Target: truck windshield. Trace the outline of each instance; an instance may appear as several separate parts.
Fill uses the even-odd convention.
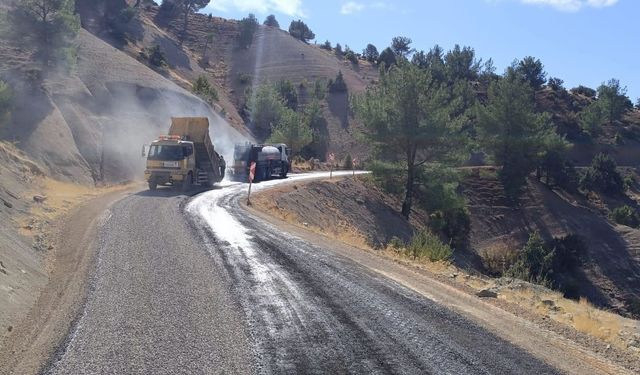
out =
[[[178,161],[184,159],[185,155],[184,151],[182,146],[160,145],[152,145],[149,150],[148,157],[149,160],[157,160],[174,161]]]

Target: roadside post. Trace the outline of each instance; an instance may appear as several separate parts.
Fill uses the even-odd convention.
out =
[[[334,153],[329,153],[328,158],[330,165],[330,179],[332,179],[333,166],[335,159],[335,157]]]
[[[357,158],[354,157],[352,160],[352,176],[355,176],[355,170],[357,162]]]
[[[249,171],[249,184],[247,200],[247,205],[250,206],[251,206],[250,198],[252,183],[254,179],[255,175],[256,164],[255,162],[251,162],[251,163]]]

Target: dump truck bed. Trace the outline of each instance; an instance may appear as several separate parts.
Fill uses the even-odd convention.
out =
[[[207,139],[211,144],[209,137],[209,122],[207,117],[184,117],[178,118],[172,118],[172,122],[169,131],[169,135],[177,135],[195,143],[207,143]]]
[[[209,135],[209,120],[205,117],[173,117],[169,131],[169,135],[173,135],[180,136],[182,139],[194,142],[196,157],[196,164],[199,169],[206,172],[209,176],[209,181],[219,182],[224,176],[224,171],[225,167],[223,159],[215,150]]]

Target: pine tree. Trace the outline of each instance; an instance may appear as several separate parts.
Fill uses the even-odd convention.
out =
[[[403,217],[408,218],[411,212],[416,187],[419,183],[418,172],[423,165],[436,162],[449,163],[465,144],[462,129],[463,122],[453,114],[453,104],[446,92],[432,76],[430,72],[410,63],[402,58],[395,66],[388,70],[381,71],[379,84],[368,88],[365,93],[354,98],[354,107],[356,114],[367,127],[366,135],[371,143],[376,149],[378,157],[388,162],[401,162],[405,169],[404,196],[402,211]]]
[[[24,42],[26,46],[34,49],[37,57],[45,66],[60,62],[75,63],[75,49],[73,42],[80,28],[80,19],[74,12],[75,1],[71,0],[23,0],[16,3],[15,7],[9,11],[8,17],[14,37]]]
[[[315,35],[303,21],[298,20],[296,21],[292,21],[289,28],[289,32],[291,36],[302,41],[306,43],[310,40],[314,39]]]
[[[501,80],[490,85],[488,93],[488,102],[486,106],[480,106],[478,110],[478,126],[481,143],[497,164],[503,166],[499,174],[507,195],[512,199],[517,198],[526,182],[526,178],[539,164],[546,151],[546,145],[555,143],[559,138],[556,134],[548,114],[535,113],[532,87],[526,82],[522,80],[512,66]]]
[[[271,14],[272,15],[268,15],[263,24],[266,26],[278,28],[280,27],[278,22],[275,17],[275,15]]]

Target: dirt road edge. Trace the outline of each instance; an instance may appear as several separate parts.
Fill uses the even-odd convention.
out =
[[[87,294],[89,275],[95,256],[95,241],[99,224],[109,216],[108,208],[114,203],[138,190],[139,186],[105,194],[91,200],[72,210],[66,217],[61,220],[56,239],[54,267],[49,277],[49,281],[42,291],[35,304],[16,326],[12,332],[0,346],[0,361],[3,365],[0,372],[4,374],[34,374],[42,371],[56,352],[64,343],[73,324],[81,313]]]

